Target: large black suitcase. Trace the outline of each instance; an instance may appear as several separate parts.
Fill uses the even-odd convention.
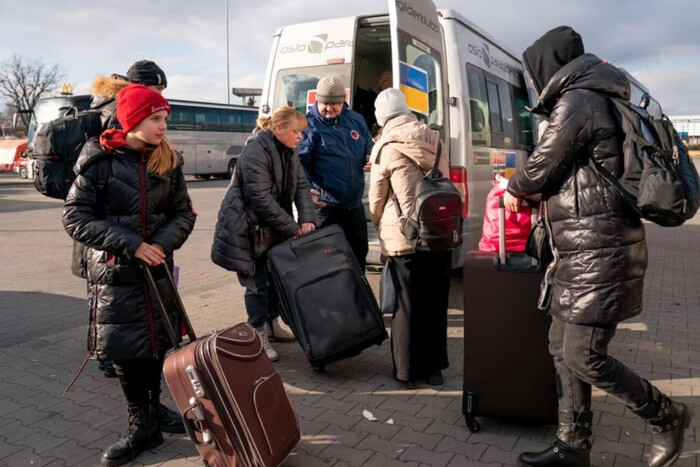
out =
[[[496,254],[469,250],[465,255],[463,280],[464,306],[464,339],[463,410],[468,428],[473,432],[480,428],[474,416],[483,416],[557,423],[557,397],[554,365],[548,350],[548,332],[552,317],[536,307],[544,273],[536,262],[524,253]],[[506,243],[501,239],[501,249]],[[500,231],[504,231],[502,220]]]
[[[300,237],[288,240],[270,249],[268,253],[268,267],[282,318],[291,328],[312,366],[319,369],[332,362],[359,354],[365,348],[379,344],[388,337],[376,299],[340,227],[335,225],[319,229]]]

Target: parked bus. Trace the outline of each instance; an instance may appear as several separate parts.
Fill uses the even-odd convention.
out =
[[[496,174],[508,176],[524,163],[533,144],[533,119],[526,107],[531,105],[519,57],[454,10],[437,10],[431,0],[388,0],[389,13],[327,20],[281,27],[274,36],[261,101],[261,115],[268,115],[277,107],[287,104],[304,112],[314,100],[316,83],[323,75],[334,74],[344,80],[351,108],[360,108],[357,96],[366,95],[375,85],[380,74],[392,70],[394,87],[403,91],[413,112],[423,121],[439,132],[450,155],[450,178],[463,195],[463,246],[453,254],[453,267],[462,266],[464,250],[475,249],[481,235],[486,197]],[[370,251],[367,262],[377,263],[380,258],[376,233],[370,224]]]
[[[169,100],[171,107],[171,113],[168,120],[168,137],[175,147],[182,152],[185,161],[184,172],[204,179],[214,176],[227,179],[232,176],[236,163],[246,141],[255,127],[258,112],[257,108],[247,106],[207,103],[177,100]]]
[[[258,110],[252,107],[179,100],[169,100],[171,111],[168,123],[168,137],[177,149],[182,152],[185,161],[184,174],[206,179],[213,176],[224,178],[231,176],[238,157],[247,138],[255,126]],[[43,124],[64,115],[69,109],[75,107],[80,111],[89,109],[92,97],[86,94],[77,96],[64,96],[41,99],[32,110],[24,110],[17,113],[32,113],[27,132],[28,136],[28,147],[32,149],[38,128]],[[33,179],[33,163],[25,160],[26,176]]]

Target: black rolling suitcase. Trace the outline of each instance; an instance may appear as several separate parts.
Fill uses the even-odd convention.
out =
[[[359,354],[365,348],[379,344],[388,337],[380,310],[372,291],[364,276],[340,227],[335,225],[319,229],[300,237],[288,240],[270,249],[268,253],[268,265],[281,316],[291,328],[312,366],[319,369],[332,362]]]
[[[475,251],[467,251],[464,262],[464,339],[463,410],[468,428],[474,433],[480,427],[474,416],[483,416],[557,423],[557,399],[554,364],[548,350],[548,332],[552,317],[536,307],[544,273],[536,262],[524,253],[505,253],[505,239],[501,233],[499,254]],[[504,232],[504,214],[502,206],[499,214],[500,232]]]

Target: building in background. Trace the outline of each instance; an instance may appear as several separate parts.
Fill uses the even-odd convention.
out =
[[[695,115],[691,116],[673,116],[669,117],[682,139],[689,145],[696,145],[700,144],[700,115]]]

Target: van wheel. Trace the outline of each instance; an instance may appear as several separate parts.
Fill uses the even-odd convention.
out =
[[[211,174],[201,174],[199,175],[195,175],[195,178],[201,180],[208,180],[211,178]]]
[[[26,167],[19,167],[18,173],[19,175],[22,179],[26,179],[28,176],[27,170]]]
[[[235,170],[237,160],[235,159],[233,159],[229,162],[228,167],[227,174],[227,178],[230,179],[232,178]]]

